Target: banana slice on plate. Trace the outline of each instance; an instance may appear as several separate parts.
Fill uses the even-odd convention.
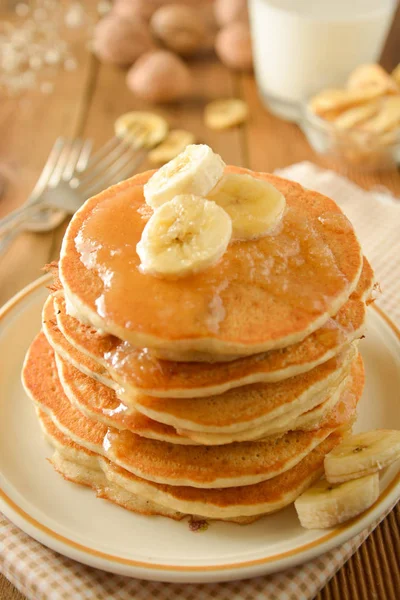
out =
[[[223,175],[225,164],[219,155],[214,153],[209,146],[201,144],[187,146],[177,157],[166,164],[157,171],[144,186],[144,196],[147,204],[154,208],[158,208],[178,195],[191,194],[204,197],[214,188]]]
[[[221,130],[230,128],[241,124],[247,120],[248,116],[248,106],[243,100],[230,98],[228,99],[222,99],[213,101],[207,104],[205,108],[204,117],[205,125],[209,128],[215,130]]]
[[[150,163],[157,165],[164,164],[171,160],[181,153],[189,144],[194,144],[195,140],[194,134],[185,130],[177,129],[170,131],[165,139],[155,148],[149,152],[148,156]]]
[[[167,121],[158,115],[150,112],[133,111],[122,115],[117,119],[114,126],[115,130],[115,135],[120,138],[132,143],[136,147],[151,148],[160,143],[164,140],[168,133],[168,125]]]
[[[269,233],[279,222],[283,215],[286,204],[285,197],[273,186],[269,183],[246,174],[226,174],[220,182],[207,196],[208,200],[213,200],[227,212],[232,219],[233,237],[239,240],[249,240],[259,238]]]
[[[400,431],[394,430],[376,430],[350,436],[346,439],[326,456],[324,461],[325,475],[328,481],[332,483],[338,483],[358,478],[378,471],[388,466],[400,458]]]
[[[368,509],[379,498],[379,475],[376,473],[335,486],[324,480],[319,481],[298,497],[294,503],[301,525],[308,529],[320,529],[333,527],[354,517]]]
[[[141,240],[137,245],[137,252],[141,260],[141,271],[151,275],[167,278],[174,278],[183,277],[203,270],[215,264],[224,253],[230,241],[232,230],[231,219],[225,211],[213,202],[201,197],[188,194],[176,196],[173,200],[165,203],[155,211],[147,223],[143,231]]]

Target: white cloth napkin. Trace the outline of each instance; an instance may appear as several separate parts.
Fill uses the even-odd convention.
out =
[[[377,525],[379,520],[357,536],[340,547],[298,567],[274,575],[247,580],[220,584],[189,585],[154,583],[110,574],[79,564],[48,549],[23,533],[0,514],[0,571],[30,600],[147,600],[152,597],[161,600],[206,600],[211,597],[221,600],[311,600],[335,573],[349,558]],[[334,198],[354,224],[365,253],[372,265],[382,289],[382,294],[378,301],[394,320],[400,321],[400,203],[386,190],[378,189],[367,192],[335,173],[323,170],[310,163],[304,162],[279,170],[278,175],[297,181],[308,188],[314,189]]]
[[[366,191],[344,177],[337,174],[332,171],[324,170],[309,162],[301,162],[276,171],[277,175],[296,181],[305,187],[323,193],[336,201],[353,224],[364,251],[374,270],[382,292],[377,301],[392,319],[400,323],[400,200],[395,198],[386,188],[378,187]]]

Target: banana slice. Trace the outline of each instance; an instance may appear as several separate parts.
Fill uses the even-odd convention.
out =
[[[157,171],[144,186],[144,194],[147,204],[156,209],[180,194],[192,194],[204,197],[214,188],[223,175],[225,164],[219,155],[214,153],[208,145],[188,145],[184,151]]]
[[[379,475],[375,473],[364,477],[334,486],[324,479],[318,482],[297,498],[294,504],[301,524],[305,529],[319,529],[332,527],[351,519],[369,508],[379,498]]]
[[[391,76],[399,87],[400,85],[400,62],[393,71],[392,70]]]
[[[116,136],[132,143],[137,147],[151,148],[163,141],[167,135],[168,131],[168,124],[166,120],[155,113],[134,111],[122,115],[116,121],[114,126]]]
[[[377,115],[364,123],[361,129],[374,133],[382,133],[399,127],[400,123],[400,95],[396,96],[392,96],[387,98],[382,102],[381,107]]]
[[[141,260],[141,269],[145,273],[160,277],[171,278],[183,277],[203,270],[215,264],[224,253],[230,241],[232,230],[231,219],[225,211],[213,202],[201,197],[193,195],[179,195],[156,210],[144,228],[141,240],[137,245],[137,252]]]
[[[233,127],[241,124],[247,120],[248,116],[248,107],[246,103],[239,99],[223,99],[213,101],[206,105],[204,115],[205,125],[209,128],[215,130],[221,130]]]
[[[377,101],[354,107],[347,110],[342,113],[337,117],[333,121],[334,126],[338,129],[342,130],[349,129],[364,122],[368,119],[374,116],[378,111],[379,106]]]
[[[398,86],[391,76],[378,64],[364,64],[356,68],[349,77],[347,83],[347,87],[350,89],[358,89],[373,86],[380,87],[382,90],[390,92],[398,92]]]
[[[325,473],[327,480],[332,483],[338,483],[357,478],[373,473],[388,466],[400,458],[400,431],[392,430],[376,430],[353,435],[347,438],[338,446],[326,456],[324,461]]]
[[[189,145],[195,143],[195,138],[194,134],[185,130],[178,129],[174,130],[171,130],[165,139],[155,148],[149,152],[148,156],[150,163],[157,165],[164,164],[176,157],[179,154]]]
[[[310,110],[319,116],[323,117],[333,111],[340,111],[350,107],[360,105],[383,95],[385,90],[380,86],[374,85],[369,85],[361,88],[343,89],[327,89],[322,91],[312,98],[309,104]]]
[[[215,202],[225,210],[232,219],[233,235],[235,239],[244,240],[255,239],[267,234],[281,220],[286,204],[285,197],[274,187],[269,183],[246,174],[229,174],[224,176],[220,182],[207,197]]]

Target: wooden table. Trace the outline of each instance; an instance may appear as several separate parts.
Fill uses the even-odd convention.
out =
[[[125,86],[123,71],[99,64],[96,59],[85,50],[83,42],[75,43],[75,53],[80,64],[74,73],[62,73],[57,77],[54,94],[47,96],[35,92],[17,102],[7,103],[0,111],[0,163],[6,164],[10,183],[0,202],[0,218],[23,202],[41,170],[56,136],[83,136],[93,138],[96,148],[113,134],[113,124],[116,117],[129,110],[150,109],[148,105],[136,100]],[[173,127],[183,127],[194,132],[199,142],[207,143],[229,163],[243,166],[260,171],[269,171],[303,160],[322,162],[312,150],[296,125],[284,122],[268,113],[262,105],[258,96],[254,79],[251,75],[233,75],[212,57],[194,61],[192,66],[197,88],[196,99],[183,105],[152,108],[157,112],[165,116]],[[400,579],[398,561],[394,558],[400,556],[400,511],[399,506],[385,520],[318,596],[318,600],[371,600],[398,599],[400,595]],[[54,231],[44,234],[23,233],[15,240],[5,255],[0,258],[0,305],[29,282],[41,275],[42,265],[58,258],[60,246],[67,222]],[[208,130],[203,125],[202,110],[205,103],[211,99],[233,95],[245,99],[250,106],[251,118],[246,127],[219,133]],[[347,172],[348,177],[365,187],[381,182],[400,196],[400,178],[397,172],[378,176]],[[400,60],[400,12],[399,10],[382,59],[383,64],[391,70]],[[0,576],[0,600],[21,600],[22,596],[5,578]]]

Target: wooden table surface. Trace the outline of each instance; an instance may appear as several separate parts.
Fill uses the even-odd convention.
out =
[[[73,48],[80,64],[74,73],[62,73],[56,77],[54,93],[46,97],[38,91],[17,101],[2,103],[0,110],[0,165],[6,166],[9,184],[0,200],[0,218],[23,202],[41,170],[56,136],[81,136],[93,138],[96,148],[113,135],[113,121],[122,113],[136,109],[149,109],[148,105],[136,100],[125,86],[124,71],[100,64],[87,51],[83,42],[76,42]],[[262,105],[258,96],[254,79],[252,75],[234,75],[210,56],[191,63],[197,87],[196,99],[183,105],[155,107],[151,109],[166,117],[172,127],[183,127],[194,132],[198,141],[209,144],[227,163],[239,165],[260,171],[269,171],[303,160],[309,160],[321,165],[321,160],[311,149],[302,133],[296,125],[282,121],[268,113]],[[400,598],[399,555],[400,510],[398,506],[385,520],[318,596],[318,600],[383,600]],[[58,257],[61,242],[67,222],[53,231],[45,234],[23,233],[13,243],[9,249],[0,259],[0,305],[29,282],[41,275],[42,266]],[[245,127],[223,132],[214,132],[204,127],[202,116],[204,104],[211,99],[230,96],[242,97],[250,106],[251,118]],[[380,182],[400,196],[400,177],[397,171],[375,176],[348,171],[346,175],[365,188]],[[400,61],[400,12],[398,12],[381,61],[390,70]],[[22,596],[5,578],[0,576],[0,600],[22,600]]]

